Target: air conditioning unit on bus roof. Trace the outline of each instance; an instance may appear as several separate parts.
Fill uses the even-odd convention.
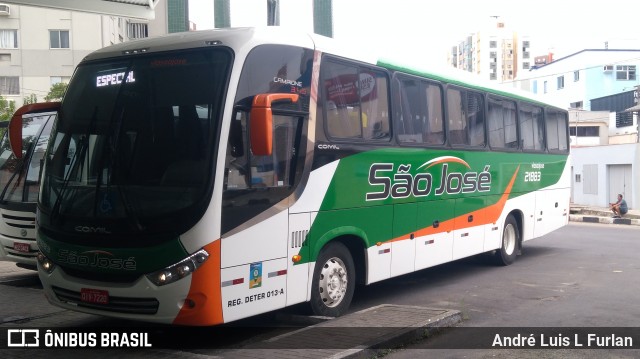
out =
[[[6,16],[10,15],[10,6],[6,4],[0,4],[0,15],[5,16]]]
[[[604,65],[603,67],[603,71],[605,72],[609,72],[613,71],[613,65]]]

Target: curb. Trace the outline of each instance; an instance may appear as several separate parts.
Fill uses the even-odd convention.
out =
[[[640,226],[640,219],[620,218],[616,218],[596,216],[584,215],[575,214],[571,214],[569,220],[573,222],[586,222],[590,223],[611,224],[631,225]]]
[[[236,349],[222,351],[217,353],[217,358],[229,358],[262,359],[266,357],[273,359],[310,358],[330,358],[335,359],[350,358],[373,358],[385,356],[389,351],[436,334],[443,329],[454,326],[462,320],[462,312],[455,310],[430,308],[414,306],[383,304],[306,327]]]

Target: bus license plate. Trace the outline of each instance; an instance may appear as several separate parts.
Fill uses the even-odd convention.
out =
[[[14,242],[13,250],[24,253],[29,253],[30,249],[30,248],[29,244],[25,243]]]
[[[104,305],[108,304],[109,297],[108,291],[104,290],[95,289],[87,288],[81,288],[81,301],[87,303],[100,304]]]

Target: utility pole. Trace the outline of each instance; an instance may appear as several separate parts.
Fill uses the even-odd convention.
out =
[[[267,26],[279,26],[280,24],[280,13],[279,0],[267,0]]]

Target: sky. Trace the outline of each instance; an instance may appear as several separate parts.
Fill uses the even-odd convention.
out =
[[[533,57],[552,52],[556,59],[587,48],[604,48],[607,41],[610,48],[640,49],[640,23],[638,19],[639,3],[635,0],[537,0],[531,1],[509,0],[333,0],[333,26],[334,38],[343,41],[356,41],[402,56],[446,60],[446,52],[469,34],[482,30],[498,17],[508,28],[531,37]],[[281,25],[312,32],[311,0],[280,0]],[[231,10],[232,26],[253,26],[266,24],[265,16],[266,0],[231,0]],[[196,23],[199,30],[213,28],[213,0],[190,0],[190,20]]]

